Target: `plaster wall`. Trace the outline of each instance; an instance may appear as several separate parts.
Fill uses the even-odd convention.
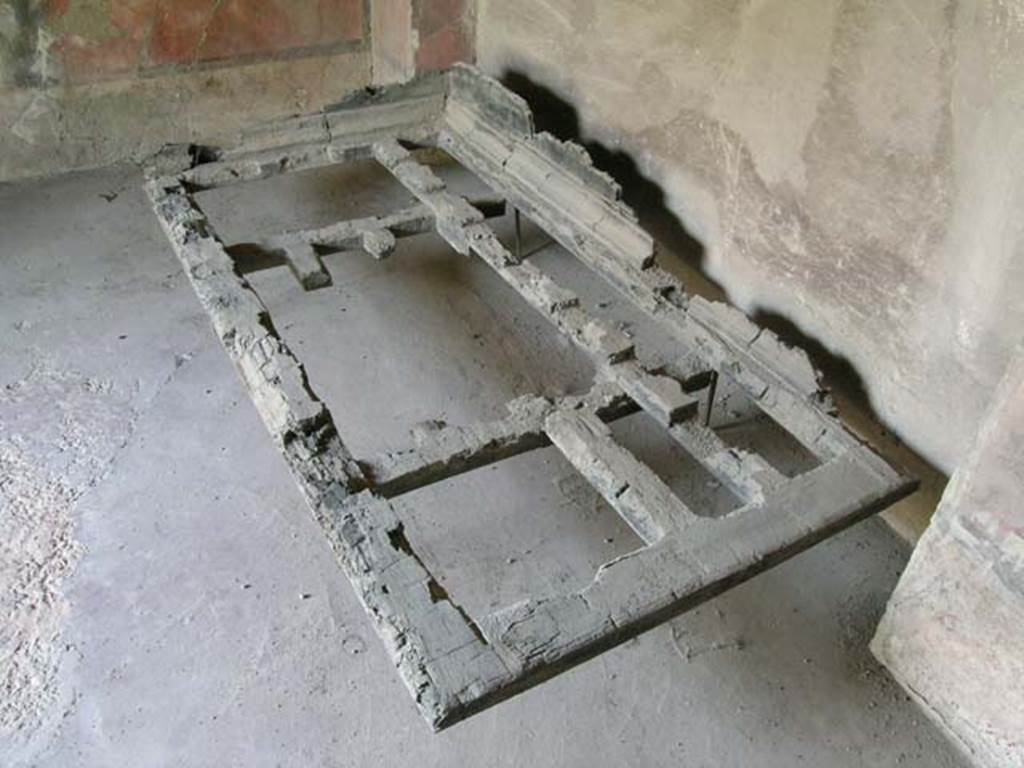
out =
[[[39,175],[140,157],[171,141],[230,141],[247,122],[315,108],[369,81],[368,18],[362,0],[185,0],[0,0],[0,179]]]
[[[953,476],[931,525],[921,540],[890,601],[871,649],[940,724],[952,733],[977,765],[1016,768],[1024,765],[1024,636],[1019,629],[1024,625],[1024,460],[1019,449],[1024,439],[1024,350],[1023,346],[994,395],[994,403],[969,454]]]
[[[170,142],[193,141],[232,144],[243,126],[259,120],[313,110],[373,81],[374,63],[384,69],[387,59],[374,62],[372,53],[400,44],[393,56],[409,64],[402,77],[471,57],[471,4],[466,0],[407,0],[404,13],[393,0],[35,0],[0,0],[0,180],[41,175],[139,158]],[[373,45],[379,35],[384,46]]]
[[[880,418],[911,446],[949,473],[970,442],[1024,324],[1024,47],[1024,7],[1020,3],[844,0],[726,0],[722,2],[591,0],[479,0],[477,27],[477,61],[489,73],[551,93],[576,113],[581,138],[634,163],[640,175],[661,188],[667,209],[704,246],[699,265],[745,311],[770,319],[780,317],[848,363]]]

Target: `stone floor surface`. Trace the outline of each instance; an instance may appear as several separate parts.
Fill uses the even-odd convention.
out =
[[[0,187],[0,683],[0,765],[11,766],[544,766],[959,766],[960,758],[869,654],[868,642],[909,553],[880,519],[866,522],[691,612],[441,734],[433,734],[419,716],[257,417],[148,207],[136,168],[116,168]],[[588,365],[480,265],[451,252],[434,235],[407,240],[385,263],[354,253],[327,257],[335,286],[305,295],[285,271],[252,278],[357,454],[404,446],[414,421],[441,417],[453,423],[500,416],[502,403],[526,391],[576,391],[587,385]],[[409,536],[451,594],[473,612],[589,579],[597,565],[637,544],[632,535],[564,460],[551,449],[511,460],[408,496]],[[330,170],[204,194],[204,201],[228,241],[401,206],[401,194],[364,169]]]

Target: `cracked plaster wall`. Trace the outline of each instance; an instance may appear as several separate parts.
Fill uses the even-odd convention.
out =
[[[315,108],[369,82],[368,19],[362,0],[184,0],[0,0],[0,180],[45,174],[138,158],[171,141],[230,141],[247,122]]]
[[[667,207],[705,246],[702,268],[745,310],[781,314],[856,368],[878,416],[923,455],[949,473],[969,444],[1024,324],[1024,81],[1024,6],[1017,2],[933,2],[929,0],[731,0],[717,3],[607,0],[479,0],[476,55],[484,70],[544,87],[577,110],[583,139],[629,154],[642,174],[664,189]]]
[[[242,126],[257,120],[316,109],[371,81],[370,0],[21,0],[0,0],[0,180],[39,175],[139,158],[172,141],[233,142]],[[417,0],[410,14],[416,46],[410,53],[413,71],[443,67],[470,54],[468,3],[463,0]]]
[[[403,78],[472,58],[472,3],[468,0],[404,0],[406,9],[390,0],[17,0],[0,0],[0,180],[47,174],[143,157],[168,142],[193,141],[231,144],[245,124],[288,114],[311,111],[373,81],[373,68],[384,66],[374,56],[392,46],[392,55],[408,65]]]

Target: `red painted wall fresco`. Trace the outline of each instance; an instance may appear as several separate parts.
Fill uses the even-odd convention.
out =
[[[294,53],[329,52],[364,39],[364,0],[44,0],[43,25],[54,41],[49,50],[55,65],[63,70],[61,80],[75,84],[153,69],[172,68],[203,63],[271,58]]]

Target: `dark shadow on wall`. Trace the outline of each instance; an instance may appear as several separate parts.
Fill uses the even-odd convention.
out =
[[[610,149],[598,142],[582,138],[578,110],[547,87],[536,82],[522,72],[508,71],[500,78],[504,84],[525,99],[533,110],[535,126],[538,131],[546,131],[561,139],[574,141],[585,147],[598,168],[612,175],[622,187],[624,201],[635,210],[642,226],[672,253],[676,254],[714,288],[713,295],[700,291],[709,298],[726,299],[727,294],[723,287],[706,273],[704,245],[688,232],[674,212],[668,208],[664,192],[660,186],[642,174],[632,156],[619,149]],[[833,353],[822,343],[803,332],[792,320],[776,312],[758,310],[752,319],[760,325],[773,331],[787,344],[801,348],[807,352],[813,364],[823,372],[829,385],[843,392],[845,399],[877,418],[862,378],[847,358]]]
[[[879,416],[875,411],[861,375],[846,357],[832,352],[820,341],[806,334],[790,319],[779,313],[764,309],[757,309],[751,318],[756,324],[772,331],[786,345],[804,350],[815,367],[821,371],[829,387],[841,393],[847,401],[866,412],[873,419],[878,420]]]
[[[704,267],[705,249],[702,243],[691,234],[667,205],[664,192],[661,187],[643,174],[632,157],[622,150],[609,148],[602,144],[582,137],[579,115],[576,108],[545,86],[536,82],[522,72],[508,71],[500,78],[504,84],[527,101],[533,112],[536,131],[546,131],[563,140],[571,140],[581,145],[588,151],[596,167],[608,173],[621,185],[623,200],[635,211],[642,226],[660,243],[708,282],[719,296],[725,295],[721,286],[709,277]],[[671,270],[671,264],[662,265]]]
[[[691,234],[667,204],[665,193],[659,185],[641,173],[634,159],[628,153],[583,138],[578,110],[552,90],[521,71],[508,70],[500,78],[505,85],[525,99],[533,112],[536,129],[582,145],[589,153],[596,167],[612,175],[621,186],[623,200],[634,209],[642,226],[663,246],[659,260],[664,268],[673,272],[670,254],[676,254],[704,285],[687,284],[690,291],[710,299],[727,300],[727,293],[721,285],[707,274],[705,246]],[[879,448],[886,457],[902,465],[923,480],[922,492],[914,497],[917,509],[907,511],[908,518],[927,517],[936,504],[947,478],[944,474],[904,444],[895,432],[886,426],[873,406],[862,376],[848,359],[829,350],[821,341],[806,334],[789,318],[779,313],[761,309],[751,318],[760,325],[771,330],[786,344],[805,350],[814,366],[823,373],[825,382],[833,392],[847,422]]]

